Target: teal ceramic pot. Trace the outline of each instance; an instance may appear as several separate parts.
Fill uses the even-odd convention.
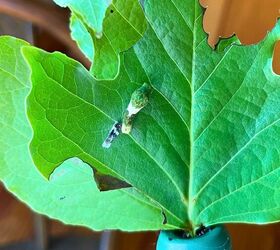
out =
[[[173,231],[162,231],[159,236],[157,244],[157,250],[232,250],[230,237],[225,227],[223,226],[217,226],[208,232],[200,237],[189,239],[180,238],[180,236]]]

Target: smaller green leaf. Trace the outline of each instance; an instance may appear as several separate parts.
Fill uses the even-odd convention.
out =
[[[72,15],[70,25],[72,38],[75,40],[82,51],[93,63],[92,69],[91,70],[94,76],[99,79],[114,79],[119,71],[120,61],[119,54],[133,46],[143,35],[146,29],[146,23],[144,14],[140,4],[139,4],[138,0],[132,0],[128,1],[122,0],[114,0],[108,8],[104,16],[103,29],[102,33],[97,33],[91,22],[88,21],[86,17],[86,10],[82,11],[81,10],[77,11],[71,4],[67,5],[72,11]]]
[[[16,197],[29,205],[33,210],[69,224],[86,226],[95,230],[114,229],[121,229],[129,231],[169,229],[174,228],[174,224],[171,219],[164,225],[165,218],[160,207],[133,188],[104,192],[100,192],[94,181],[92,169],[85,163],[75,158],[68,159],[53,172],[49,181],[39,174],[32,160],[29,150],[29,144],[32,137],[32,132],[26,115],[25,104],[26,98],[30,90],[30,71],[21,53],[22,47],[28,46],[26,42],[10,37],[0,37],[0,136],[0,181],[4,183],[7,189],[13,193]]]
[[[94,46],[93,42],[94,42],[93,38],[89,32],[88,32],[87,28],[84,24],[81,19],[77,17],[74,13],[72,13],[70,21],[71,33],[72,38],[76,41],[77,44],[86,57],[91,61],[92,61],[94,54]]]
[[[30,151],[34,162],[38,169],[45,177],[49,177],[57,167],[70,158],[77,157],[91,166],[102,174],[112,175],[126,182],[161,206],[167,218],[167,223],[177,227],[185,228],[187,223],[187,205],[188,179],[187,165],[174,146],[170,142],[172,138],[174,142],[186,134],[184,128],[174,132],[174,126],[181,129],[181,121],[176,119],[170,120],[170,113],[174,112],[164,98],[156,92],[153,92],[148,105],[137,117],[133,124],[133,130],[131,134],[121,136],[114,142],[109,150],[101,146],[113,124],[121,118],[123,112],[127,107],[132,94],[140,86],[131,81],[123,62],[123,54],[120,73],[115,81],[96,81],[82,65],[60,53],[47,53],[41,50],[33,48],[24,48],[23,53],[31,68],[32,90],[27,100],[28,110],[28,117],[34,133],[33,139],[30,145]]]
[[[83,18],[84,22],[98,35],[98,34],[102,34],[102,26],[106,11],[112,0],[58,0],[54,0],[55,3],[62,7],[66,7],[70,8],[72,12],[76,13]]]

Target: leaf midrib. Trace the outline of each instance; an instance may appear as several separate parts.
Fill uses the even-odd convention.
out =
[[[190,131],[189,135],[190,137],[190,146],[189,151],[190,157],[189,178],[188,201],[189,199],[188,216],[188,217],[193,228],[193,230],[195,229],[195,225],[193,225],[192,210],[193,212],[194,205],[194,201],[190,199],[193,197],[191,196],[193,187],[193,169],[194,165],[193,161],[194,159],[193,144],[194,138],[193,140],[194,132],[194,120],[193,122],[194,106],[193,104],[194,100],[194,79],[193,75],[195,71],[196,66],[195,62],[196,52],[196,23],[198,19],[196,11],[197,7],[197,1],[199,0],[193,0],[194,2],[194,11],[195,9],[193,28],[193,34],[192,55],[192,64],[191,85],[191,101],[190,126]]]

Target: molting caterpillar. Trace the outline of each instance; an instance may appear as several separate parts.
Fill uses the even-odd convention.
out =
[[[146,83],[144,83],[140,88],[133,92],[130,102],[125,112],[124,111],[122,126],[122,133],[128,134],[131,132],[133,119],[139,111],[145,107],[148,103],[149,101],[149,97],[152,89],[150,84]]]
[[[144,83],[141,87],[134,91],[132,95],[128,106],[126,110],[123,115],[122,123],[120,122],[116,122],[111,129],[107,137],[103,143],[103,145],[102,143],[103,148],[110,148],[111,144],[120,133],[128,134],[131,133],[133,120],[137,113],[147,105],[149,101],[149,97],[152,89],[151,85],[147,83]]]

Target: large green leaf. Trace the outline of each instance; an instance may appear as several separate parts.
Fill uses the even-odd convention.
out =
[[[215,52],[207,44],[207,38],[202,29],[202,10],[197,1],[165,0],[146,0],[145,11],[149,25],[144,37],[134,48],[123,54],[120,72],[115,81],[97,81],[79,64],[60,54],[50,54],[31,48],[26,49],[24,53],[32,69],[32,79],[33,87],[28,100],[28,113],[34,132],[31,150],[35,163],[45,176],[49,176],[56,167],[70,157],[78,157],[102,172],[110,172],[127,182],[159,204],[168,215],[166,220],[171,224],[176,223],[185,228],[227,222],[267,223],[280,220],[280,167],[279,147],[280,91],[280,78],[272,72],[271,59],[275,42],[280,38],[280,24],[269,34],[265,41],[255,46],[232,46],[222,52]],[[136,118],[131,136],[121,135],[108,151],[103,149],[101,145],[113,123],[119,120],[129,101],[131,93],[139,86],[131,82],[150,82],[153,87],[150,103]]]
[[[9,37],[0,37],[0,77],[1,81],[0,88],[0,131],[0,179],[10,191],[36,211],[61,220],[66,223],[87,226],[96,230],[101,230],[110,228],[128,230],[156,230],[164,228],[174,228],[174,225],[167,224],[163,225],[164,217],[160,208],[133,188],[100,193],[94,182],[92,169],[86,164],[77,159],[69,159],[53,172],[49,182],[37,171],[29,154],[29,143],[32,137],[32,132],[27,119],[25,109],[25,101],[30,89],[29,77],[30,72],[20,52],[22,46],[27,46],[28,44],[20,40]]]
[[[91,69],[94,76],[99,79],[113,79],[118,74],[120,63],[119,53],[128,49],[134,45],[143,35],[146,28],[146,24],[144,14],[138,0],[85,0],[81,1],[71,0],[55,0],[55,2],[64,7],[69,7],[72,12],[71,21],[70,25],[72,37],[77,43],[83,52],[93,63],[92,69]]]

